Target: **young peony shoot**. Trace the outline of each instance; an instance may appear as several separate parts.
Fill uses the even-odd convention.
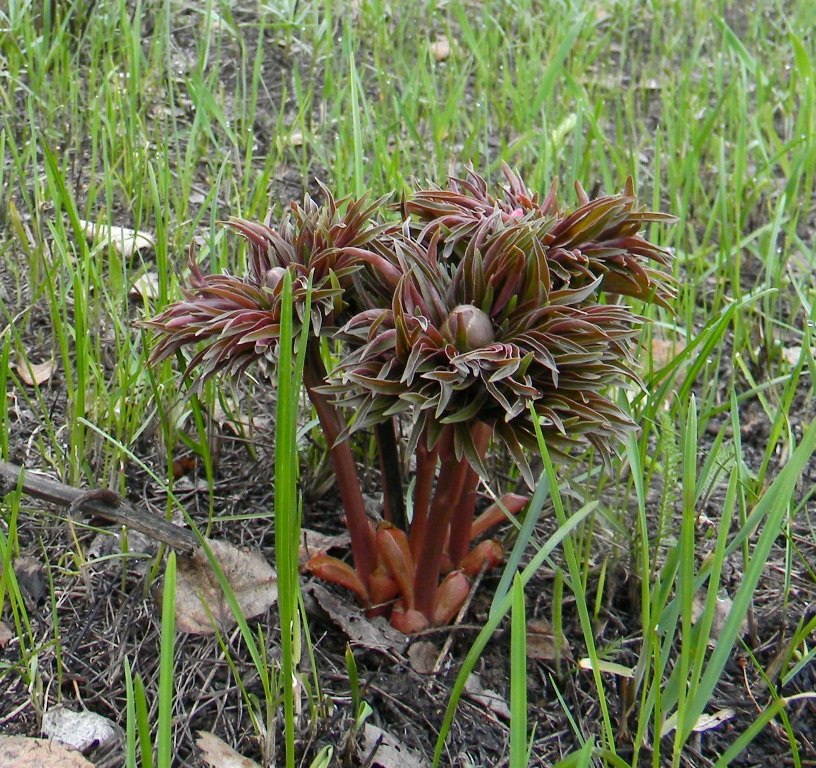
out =
[[[354,565],[320,554],[309,563],[313,574],[351,589],[368,611],[387,613],[393,625],[408,633],[451,620],[468,595],[471,576],[502,561],[502,546],[482,534],[526,505],[527,497],[509,493],[476,517],[478,480],[485,476],[488,451],[506,449],[529,487],[534,483],[527,456],[537,445],[531,407],[550,448],[565,457],[593,445],[604,458],[635,425],[608,395],[611,387],[637,381],[632,350],[642,322],[617,296],[668,306],[674,292],[666,268],[670,253],[638,234],[646,223],[672,220],[668,215],[638,210],[631,179],[621,194],[590,201],[578,185],[579,206],[562,214],[553,188],[541,200],[507,167],[504,186],[491,196],[484,180],[470,169],[464,179],[450,178],[447,188],[419,188],[399,206],[401,220],[385,221],[384,201],[336,200],[324,188],[325,203],[294,204],[277,227],[237,220],[230,223],[248,242],[251,269],[245,278],[202,274],[194,263],[185,297],[146,324],[159,335],[152,360],[163,360],[185,346],[196,346],[186,374],[203,378],[222,371],[238,375],[253,360],[276,357],[282,273],[291,270],[296,304],[301,308],[312,276],[312,313],[299,319],[299,332],[308,334],[305,386],[327,441],[351,538]],[[368,520],[349,440],[353,433],[373,431],[379,449],[384,523]],[[413,517],[405,520],[403,455],[414,455]],[[320,335],[341,340],[342,358],[327,372],[319,348]],[[397,425],[408,431],[407,443],[400,452]]]

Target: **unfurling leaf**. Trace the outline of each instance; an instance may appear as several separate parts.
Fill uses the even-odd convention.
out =
[[[510,493],[502,496],[496,503],[492,504],[474,520],[471,529],[471,537],[475,539],[482,535],[495,526],[507,520],[508,515],[515,516],[527,505],[529,498],[518,494]]]
[[[489,570],[497,566],[503,561],[504,553],[503,547],[498,541],[492,540],[486,540],[481,542],[464,557],[459,564],[459,568],[468,576],[475,577],[483,568]]]
[[[308,570],[321,579],[340,585],[352,591],[364,605],[369,603],[369,591],[363,583],[353,568],[344,562],[324,554],[320,554],[310,559],[307,565]]]
[[[438,588],[433,615],[433,624],[442,625],[449,623],[457,614],[467,598],[470,590],[470,584],[462,572],[454,571],[447,575]]]
[[[414,608],[414,597],[413,584],[415,573],[415,567],[408,540],[404,532],[391,526],[379,530],[376,535],[376,540],[379,553],[385,562],[405,601],[406,606],[410,609]]]

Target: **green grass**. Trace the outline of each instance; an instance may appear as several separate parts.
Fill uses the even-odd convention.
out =
[[[815,578],[795,532],[813,528],[809,487],[793,490],[814,446],[802,395],[813,396],[815,299],[816,49],[809,0],[741,3],[661,0],[402,3],[381,0],[247,3],[120,0],[39,3],[11,0],[0,11],[0,231],[0,374],[7,394],[0,406],[0,454],[7,459],[23,428],[28,460],[72,483],[124,489],[122,470],[155,430],[146,461],[173,488],[172,463],[180,443],[200,456],[209,482],[209,525],[215,520],[214,473],[207,423],[219,393],[207,385],[195,401],[179,401],[179,376],[169,364],[152,372],[145,364],[145,340],[133,322],[178,297],[191,242],[206,269],[241,271],[242,251],[218,222],[230,215],[259,218],[285,207],[292,192],[317,176],[338,193],[402,191],[412,177],[443,179],[452,156],[495,178],[504,159],[544,193],[558,176],[564,198],[574,203],[573,181],[615,193],[632,174],[642,201],[678,216],[678,225],[650,233],[675,250],[679,294],[674,315],[648,306],[641,356],[647,391],[621,393],[642,428],[610,475],[570,478],[548,466],[533,509],[554,503],[560,529],[544,546],[529,515],[493,605],[489,627],[510,610],[513,579],[524,553],[564,574],[552,614],[561,632],[562,606],[569,601],[578,611],[581,634],[567,639],[589,657],[603,722],[599,732],[576,738],[575,766],[594,757],[618,766],[647,760],[640,745],[652,744],[651,761],[677,764],[729,656],[740,646],[737,617],[729,620],[713,653],[706,648],[725,558],[737,555],[746,578],[733,597],[736,617],[748,613],[754,587],[775,544],[783,568],[781,605],[794,612],[793,577]],[[609,695],[619,681],[600,671],[612,650],[596,646],[595,631],[603,591],[591,562],[617,560],[640,578],[639,660],[629,690],[635,756],[621,758],[624,740]],[[0,604],[21,637],[25,663],[0,670],[34,684],[37,653],[59,652],[59,639],[35,639],[14,574],[4,557]],[[284,691],[287,760],[292,760],[291,686],[280,682],[246,622],[240,628],[265,687],[258,732],[272,728]],[[86,242],[79,220],[144,229],[156,235],[156,249],[125,259],[111,244]],[[779,676],[785,681],[814,660],[813,621],[795,613]],[[2,555],[16,550],[21,502],[12,495],[3,504]],[[753,404],[769,424],[762,446],[741,436],[739,410]],[[23,384],[17,367],[52,359],[59,365],[54,379],[34,388]],[[290,562],[284,637],[301,642]],[[720,528],[705,535],[696,517],[711,495],[721,501]],[[665,367],[653,358],[652,338],[675,340],[684,347]],[[131,296],[129,287],[146,270],[159,275],[156,298]],[[129,717],[149,745],[135,677]],[[437,63],[429,45],[442,33],[452,42],[450,58]],[[281,548],[297,539],[297,518],[278,521]],[[785,714],[786,703],[770,699],[757,724]],[[654,730],[673,715],[677,726],[668,740],[654,740]],[[276,502],[297,509],[294,486],[285,486]],[[512,728],[515,766],[527,728]],[[19,408],[33,413],[37,429],[21,426]],[[692,624],[694,596],[703,601],[702,620]],[[279,446],[294,443],[292,414]]]

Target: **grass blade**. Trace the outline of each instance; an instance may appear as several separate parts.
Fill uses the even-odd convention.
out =
[[[517,572],[513,580],[511,619],[511,666],[510,683],[511,687],[510,754],[510,768],[524,768],[528,764],[527,669],[526,620],[524,588],[520,577]]]
[[[173,741],[174,668],[176,556],[172,550],[168,556],[166,567],[162,600],[161,643],[159,670],[158,724],[157,737],[157,768],[168,768],[172,766],[174,752]]]

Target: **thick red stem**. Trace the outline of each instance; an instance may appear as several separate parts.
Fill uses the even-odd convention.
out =
[[[468,470],[461,496],[451,521],[448,553],[454,568],[458,568],[462,560],[468,553],[472,538],[472,524],[474,519],[477,496],[476,490],[479,482],[479,475],[468,462]],[[479,457],[484,458],[492,432],[491,428],[483,422],[479,422],[471,428],[474,444]]]
[[[440,440],[440,450],[441,466],[436,490],[431,503],[425,531],[417,559],[415,585],[416,608],[432,621],[441,567],[441,561],[448,527],[462,492],[469,465],[466,460],[456,460],[453,436],[453,427],[447,426]]]
[[[345,512],[356,570],[366,588],[370,588],[370,577],[377,564],[374,534],[368,520],[351,448],[347,440],[338,443],[338,438],[345,428],[345,421],[326,396],[317,392],[316,388],[325,384],[326,372],[317,343],[309,342],[307,349],[307,357],[304,369],[304,383],[327,441],[335,473],[337,485]]]
[[[410,530],[409,538],[412,554],[416,561],[424,544],[427,527],[432,488],[439,451],[439,444],[429,450],[426,444],[427,431],[423,430],[422,434],[419,438],[415,452],[416,462],[416,477],[414,489],[413,515]]]
[[[393,418],[385,422],[375,425],[374,431],[378,450],[383,493],[383,515],[385,519],[396,527],[404,531],[407,529],[400,459]]]

